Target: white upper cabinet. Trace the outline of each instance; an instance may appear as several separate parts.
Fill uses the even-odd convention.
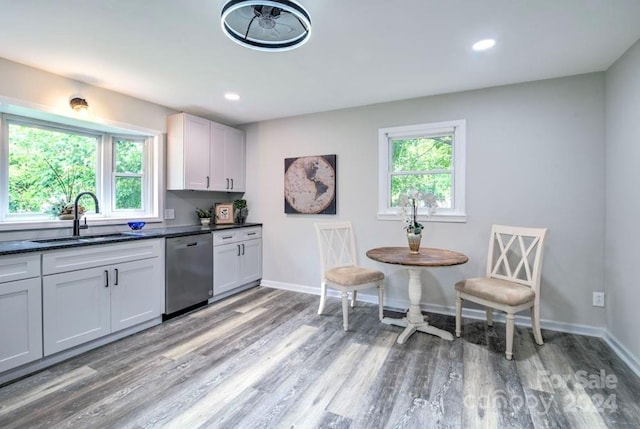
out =
[[[245,137],[242,131],[198,117],[184,113],[168,116],[167,172],[167,190],[202,190],[232,192],[245,192]]]
[[[243,131],[235,129],[215,123],[211,123],[211,161],[212,171],[211,190],[217,191],[234,192],[245,192],[245,174],[246,152],[245,135]]]

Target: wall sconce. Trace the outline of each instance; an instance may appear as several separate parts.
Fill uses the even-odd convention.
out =
[[[83,114],[87,114],[88,112],[89,106],[86,100],[82,98],[78,97],[74,97],[70,99],[69,103],[71,108],[77,113]]]

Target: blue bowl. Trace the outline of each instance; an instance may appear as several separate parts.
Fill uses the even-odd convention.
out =
[[[133,230],[140,230],[144,227],[146,223],[142,221],[138,221],[134,222],[128,222],[128,226]]]

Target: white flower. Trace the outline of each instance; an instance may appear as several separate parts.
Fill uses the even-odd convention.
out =
[[[437,198],[431,193],[424,193],[416,190],[412,190],[405,194],[400,196],[401,209],[400,213],[405,224],[404,229],[417,234],[421,233],[423,225],[417,222],[418,212],[419,207],[426,208],[423,214],[429,217],[436,213],[438,206]]]

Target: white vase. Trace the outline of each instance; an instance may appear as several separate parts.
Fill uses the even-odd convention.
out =
[[[210,218],[200,218],[200,222],[203,227],[210,226]]]

